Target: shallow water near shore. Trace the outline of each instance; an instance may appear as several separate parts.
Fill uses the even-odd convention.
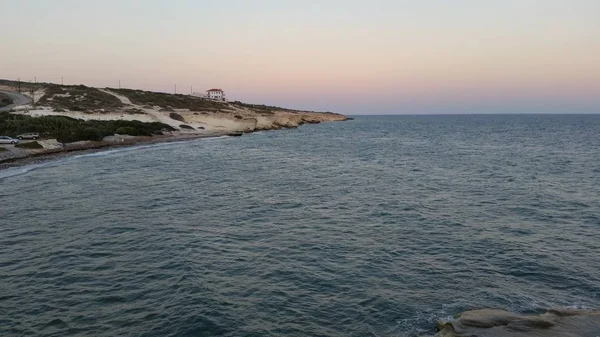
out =
[[[357,117],[355,121],[304,126],[297,129],[257,133],[239,137],[199,140],[105,151],[0,171],[0,335],[107,336],[412,336],[434,332],[436,320],[473,308],[500,308],[528,314],[555,307],[600,308],[600,177],[600,115],[463,116],[389,116]]]

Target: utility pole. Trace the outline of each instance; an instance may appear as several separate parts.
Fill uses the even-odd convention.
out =
[[[20,78],[18,78],[18,92],[21,93],[21,87]]]
[[[192,95],[193,91],[192,90],[192,86],[190,86],[190,97]]]
[[[121,82],[119,79],[119,89],[121,89]]]
[[[63,78],[61,75],[61,85],[63,85]]]
[[[175,83],[174,88],[174,93],[177,94],[177,86]]]

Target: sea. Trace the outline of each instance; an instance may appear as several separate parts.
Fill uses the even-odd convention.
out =
[[[600,308],[600,115],[405,115],[401,116],[356,116],[353,121],[307,125],[294,129],[247,134],[242,137],[227,137],[130,147],[78,155],[0,170],[0,336],[238,336],[409,337],[435,334],[435,323],[470,309],[499,308],[522,313],[541,313],[555,307]]]

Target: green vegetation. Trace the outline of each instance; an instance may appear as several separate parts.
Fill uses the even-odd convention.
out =
[[[137,129],[133,127],[119,127],[115,132],[115,134],[124,135],[138,136],[140,135],[138,129]]]
[[[289,109],[278,107],[265,105],[261,105],[253,104],[243,103],[239,101],[235,101],[230,103],[232,105],[239,108],[244,108],[256,111],[257,113],[266,114],[273,114],[277,111],[297,112],[298,110]]]
[[[32,141],[34,142],[19,143],[14,146],[16,147],[26,149],[43,149],[43,146],[36,141]]]
[[[172,111],[169,115],[170,118],[178,121],[185,122],[185,120],[180,114],[173,112]]]
[[[87,121],[61,116],[54,116],[34,117],[23,115],[13,115],[5,112],[0,114],[0,134],[13,135],[28,132],[37,132],[45,137],[54,138],[63,143],[87,140],[92,140],[96,141],[124,130],[119,128],[132,128],[126,130],[125,134],[129,134],[143,136],[150,136],[158,134],[165,130],[170,131],[176,130],[168,125],[156,122],[150,123],[146,123],[138,121],[125,121],[121,120],[103,121],[91,120]]]
[[[0,85],[8,86],[12,88],[16,91],[20,88],[22,93],[23,92],[27,92],[31,90],[32,89],[36,90],[54,84],[43,82],[37,82],[33,83],[30,81],[22,81],[10,80],[0,79]]]
[[[81,85],[73,86],[63,86],[50,84],[45,87],[45,95],[38,101],[37,105],[49,106],[55,109],[61,109],[75,111],[91,112],[98,111],[102,109],[116,109],[122,107],[123,103],[116,97],[101,91],[97,89]]]
[[[142,109],[136,108],[128,108],[130,109],[125,109],[123,112],[127,114],[145,114],[145,113]]]
[[[46,83],[33,83],[29,81],[18,81],[6,80],[0,79],[0,85],[10,87],[12,91],[31,94],[33,92],[40,89],[52,84]],[[1,102],[1,96],[0,98],[0,107],[7,105],[7,104]],[[12,99],[10,103],[12,105]]]
[[[2,147],[0,147],[0,152],[3,152],[8,151],[6,148]]]
[[[130,99],[133,104],[145,106],[158,106],[166,110],[177,109],[188,109],[191,111],[198,111],[229,112],[229,107],[228,103],[209,100],[187,95],[152,92],[140,90],[106,88],[121,95],[125,96]]]
[[[9,96],[2,93],[0,93],[0,107],[3,107],[8,105],[13,104],[13,101]]]
[[[23,92],[45,89],[46,94],[35,104],[52,107],[56,111],[62,111],[67,110],[89,112],[98,112],[102,109],[113,110],[126,106],[116,97],[94,88],[81,85],[61,85],[49,83],[37,83],[0,80],[0,85],[11,86],[15,91],[19,89]],[[232,102],[222,102],[188,95],[163,93],[132,89],[106,88],[129,99],[134,104],[149,108],[158,106],[166,111],[173,111],[173,109],[188,109],[193,112],[215,112],[230,113],[237,108],[242,108],[252,110],[259,114],[270,115],[277,111],[297,112],[297,110],[265,105],[249,104],[238,101]],[[139,109],[127,109],[124,113],[144,113]]]

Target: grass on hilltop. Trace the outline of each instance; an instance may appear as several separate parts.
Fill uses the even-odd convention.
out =
[[[0,85],[8,85],[16,90],[19,86],[22,92],[27,92],[31,90],[45,89],[45,93],[36,104],[40,106],[50,106],[56,111],[64,111],[101,112],[105,110],[117,110],[126,106],[116,97],[95,88],[82,85],[61,85],[49,83],[37,83],[0,80]],[[278,111],[299,112],[298,110],[266,105],[244,103],[239,101],[227,102],[213,100],[182,94],[173,94],[130,89],[106,88],[129,99],[132,103],[146,108],[159,107],[164,111],[172,112],[176,109],[188,109],[193,112],[202,113],[210,112],[233,113],[237,109],[247,109],[259,114],[271,115]],[[134,108],[123,111],[129,114],[143,114],[143,110]]]
[[[230,103],[233,107],[234,106],[238,108],[243,108],[251,110],[261,114],[269,115],[273,114],[278,111],[291,112],[300,112],[300,110],[285,108],[274,106],[265,105],[259,104],[254,104],[244,103],[239,101],[235,101]]]
[[[168,111],[175,109],[188,109],[193,111],[229,112],[229,107],[227,103],[210,100],[188,95],[162,93],[130,89],[124,89],[106,88],[110,90],[126,97],[134,104],[149,107],[158,106]]]
[[[49,106],[55,109],[59,109],[75,111],[89,112],[93,112],[105,110],[112,110],[120,108],[125,105],[115,96],[101,91],[95,88],[88,87],[81,85],[71,86],[49,85],[45,87],[45,94],[37,103],[37,105],[45,106]]]

